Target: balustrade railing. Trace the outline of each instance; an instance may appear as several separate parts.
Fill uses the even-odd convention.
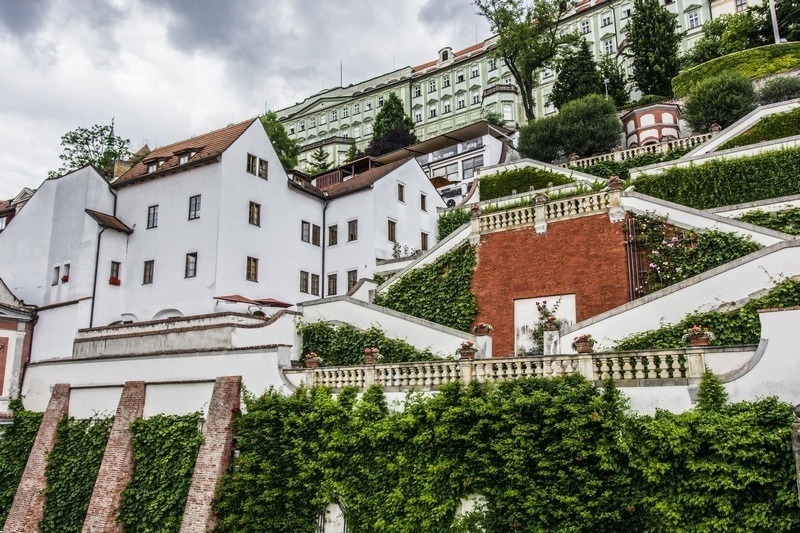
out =
[[[707,133],[698,135],[666,141],[659,143],[624,150],[620,150],[604,154],[578,159],[560,165],[566,168],[587,168],[595,164],[606,161],[622,161],[633,158],[646,153],[666,153],[673,150],[692,148],[704,143],[712,138],[716,134],[710,133]]]

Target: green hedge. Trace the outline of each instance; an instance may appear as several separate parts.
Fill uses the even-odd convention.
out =
[[[319,512],[331,501],[339,499],[345,508],[348,531],[422,532],[464,531],[451,529],[458,500],[471,494],[483,494],[488,509],[476,519],[487,532],[544,531],[754,531],[787,532],[800,530],[800,517],[791,444],[792,407],[773,398],[691,411],[678,415],[662,412],[654,417],[628,415],[619,392],[611,384],[602,391],[576,375],[547,379],[522,379],[491,385],[446,385],[437,396],[410,396],[401,412],[389,413],[382,390],[372,386],[359,401],[353,388],[334,398],[325,389],[300,390],[288,398],[275,390],[249,402],[237,425],[239,457],[224,480],[216,506],[221,532],[315,532]]]
[[[772,115],[763,118],[752,128],[746,132],[728,141],[719,147],[718,150],[723,150],[791,136],[800,135],[800,107],[788,112]]]
[[[657,175],[646,175],[634,180],[635,187],[638,192],[700,209],[704,209],[796,194],[800,191],[800,149],[794,148],[785,150],[767,152],[754,156],[723,160],[716,160],[700,165],[668,169]]]
[[[585,168],[571,167],[575,170],[607,179],[615,175],[626,181],[630,179],[629,169],[677,159],[689,152],[691,148],[677,149],[671,150],[665,153],[656,153],[646,152],[631,158],[620,161],[602,161]]]
[[[49,457],[46,470],[47,486],[43,520],[41,524],[41,531],[58,533],[81,532],[112,424],[113,418],[90,420],[76,420],[72,418],[64,418],[58,425],[55,446]]]
[[[676,324],[667,324],[657,329],[634,334],[614,343],[613,350],[639,350],[677,348],[683,347],[687,344],[682,340],[683,330],[695,325],[701,325],[709,328],[716,337],[712,344],[719,345],[733,345],[756,344],[760,341],[761,327],[758,313],[758,309],[791,307],[800,305],[800,279],[789,279],[783,281],[765,295],[748,302],[740,308],[729,312],[720,312],[714,311],[691,313]]]
[[[778,211],[768,211],[757,210],[751,211],[739,217],[739,220],[760,226],[794,235],[800,235],[800,207],[787,207]]]
[[[534,167],[524,167],[516,169],[507,170],[481,178],[479,186],[481,201],[508,196],[517,193],[521,193],[574,182],[574,179],[555,172]]]
[[[441,241],[461,226],[470,220],[470,213],[469,209],[454,209],[440,215],[437,222],[438,230],[438,240]]]
[[[4,524],[15,494],[31,449],[33,445],[43,414],[36,412],[31,412],[24,409],[21,402],[17,400],[13,402],[10,407],[14,414],[13,424],[6,426],[0,426],[0,529]]]
[[[323,366],[335,366],[364,364],[364,348],[378,348],[383,357],[383,362],[388,363],[434,360],[439,358],[428,350],[418,350],[413,346],[404,341],[387,337],[381,329],[375,326],[365,330],[358,329],[348,324],[333,325],[322,322],[317,322],[303,325],[298,329],[303,339],[303,354],[314,352],[321,356]]]
[[[200,413],[183,416],[170,416],[160,415],[135,421],[132,426],[133,433],[134,471],[133,477],[121,496],[119,520],[123,523],[125,532],[178,532],[194,469],[197,452],[203,440],[199,427],[203,417]]]
[[[754,48],[731,54],[711,60],[684,71],[673,78],[672,85],[674,96],[680,98],[689,95],[697,84],[701,81],[717,75],[724,71],[731,70],[741,73],[751,79],[759,79],[770,75],[789,71],[800,68],[800,41],[791,43],[775,44]]]
[[[412,270],[397,281],[386,292],[376,295],[375,303],[391,309],[463,331],[468,331],[477,315],[477,303],[471,287],[476,261],[476,251],[472,246],[465,244],[435,260],[432,264]]]

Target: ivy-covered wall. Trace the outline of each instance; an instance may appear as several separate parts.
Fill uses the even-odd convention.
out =
[[[791,136],[800,135],[800,108],[797,108],[792,111],[768,116],[762,119],[751,129],[737,136],[720,146],[718,150],[723,150]]]
[[[6,426],[0,426],[0,529],[2,529],[9,511],[26,463],[38,431],[44,413],[26,411],[23,407],[21,401],[14,401],[10,407],[14,414],[13,424]]]
[[[178,532],[192,478],[197,452],[203,440],[200,430],[203,415],[197,413],[183,416],[172,416],[160,415],[135,421],[132,426],[133,431],[134,469],[133,477],[121,496],[120,509],[120,518],[126,532]]]
[[[470,211],[465,209],[456,209],[447,212],[440,215],[437,222],[438,230],[438,240],[442,240],[452,233],[461,226],[470,220]]]
[[[238,457],[233,472],[226,476],[216,505],[220,531],[315,532],[319,511],[336,498],[344,504],[349,532],[449,532],[459,500],[476,492],[487,499],[487,510],[478,520],[486,532],[541,531],[797,531],[800,525],[790,438],[792,407],[772,399],[728,405],[718,394],[704,394],[704,408],[678,415],[660,413],[654,417],[635,417],[626,412],[623,399],[612,385],[600,390],[577,375],[564,378],[520,380],[493,385],[448,385],[434,397],[410,396],[402,412],[389,413],[381,390],[373,386],[359,401],[351,388],[335,399],[324,389],[301,390],[287,398],[273,391],[247,401],[247,413],[238,418]]]
[[[511,195],[517,193],[521,193],[574,182],[574,179],[559,173],[533,167],[524,167],[516,169],[508,170],[480,178],[480,197],[481,201],[493,199]]]
[[[383,293],[376,295],[375,304],[463,331],[468,331],[477,315],[476,299],[471,289],[472,281],[476,263],[476,251],[470,244],[464,244],[439,258],[432,264],[410,271]]]
[[[72,418],[65,418],[59,423],[54,450],[49,456],[46,470],[47,486],[43,519],[40,531],[58,533],[81,532],[112,424],[113,418],[87,420],[76,420]]]
[[[776,211],[769,211],[757,210],[751,211],[739,217],[739,220],[749,223],[794,235],[800,235],[800,207],[790,207],[792,206]]]

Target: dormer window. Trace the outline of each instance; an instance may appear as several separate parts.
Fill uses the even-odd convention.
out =
[[[181,154],[179,158],[179,164],[182,165],[188,163],[190,157],[189,154]]]
[[[152,162],[148,164],[148,173],[152,173],[157,171],[156,170],[158,169],[158,163],[156,162]]]
[[[446,61],[449,60],[449,52],[446,50],[445,49],[442,53],[442,61]]]

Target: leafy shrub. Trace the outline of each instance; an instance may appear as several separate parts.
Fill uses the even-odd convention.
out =
[[[338,366],[364,364],[364,349],[377,347],[383,358],[383,362],[390,363],[434,360],[438,359],[430,350],[418,350],[412,345],[402,340],[387,337],[381,329],[375,326],[363,331],[348,324],[333,325],[323,322],[317,322],[303,325],[299,330],[303,340],[303,353],[315,352],[320,355],[324,366]]]
[[[750,301],[738,309],[726,312],[711,311],[691,313],[678,323],[665,325],[657,329],[633,334],[614,343],[614,350],[643,350],[665,348],[679,348],[685,346],[685,342],[681,338],[685,329],[698,324],[709,328],[716,336],[715,345],[732,345],[755,344],[759,342],[761,329],[758,314],[758,309],[788,307],[800,305],[800,280],[788,279],[780,283],[765,295]]]
[[[724,128],[732,124],[744,116],[756,107],[755,95],[752,83],[748,78],[734,71],[728,71],[700,82],[685,103],[686,120],[694,132],[706,132],[710,130],[712,125],[716,123]]]
[[[770,43],[760,33],[760,25],[764,22],[752,11],[748,10],[739,13],[719,16],[704,23],[702,28],[703,37],[696,41],[693,47],[683,59],[688,66],[694,66],[719,57]]]
[[[64,418],[59,422],[56,440],[53,451],[48,457],[46,470],[47,486],[43,519],[41,525],[41,532],[80,532],[82,529],[113,421],[113,418],[86,420],[76,420],[72,418]]]
[[[789,112],[771,115],[763,118],[751,129],[731,139],[718,148],[722,150],[796,135],[800,135],[800,107]]]
[[[537,160],[549,163],[560,157],[563,153],[560,146],[559,127],[559,120],[558,115],[535,119],[520,128],[520,132],[518,150],[527,157]]]
[[[671,97],[660,96],[660,95],[647,94],[640,97],[637,101],[633,102],[619,108],[621,111],[633,109],[641,107],[648,105],[664,102],[671,99]]]
[[[14,414],[13,424],[6,426],[0,426],[0,529],[4,524],[9,511],[26,463],[35,439],[43,414],[25,410],[21,401],[17,400],[12,403],[10,407]]]
[[[479,185],[480,197],[481,201],[504,197],[517,193],[521,193],[574,182],[575,180],[562,174],[547,170],[534,167],[523,167],[515,169],[507,170],[481,178]]]
[[[476,261],[476,252],[472,246],[465,244],[444,255],[429,265],[410,271],[392,285],[386,292],[376,295],[375,303],[410,315],[464,331],[468,331],[477,314],[476,298],[471,288]]]
[[[793,76],[778,76],[766,81],[758,93],[758,101],[763,105],[800,98],[800,78]]]
[[[437,223],[438,229],[438,240],[441,241],[457,229],[470,220],[470,211],[465,209],[454,209],[441,214],[438,219]]]
[[[199,412],[191,415],[177,416],[156,415],[150,418],[137,420],[132,424],[134,461],[135,465],[132,479],[121,495],[119,520],[123,522],[125,532],[179,532],[185,505],[193,474],[196,456],[203,439],[199,426],[203,418]]]
[[[704,209],[790,195],[800,192],[800,174],[796,171],[800,166],[800,149],[776,150],[749,157],[711,161],[701,165],[667,169],[659,174],[646,175],[636,179],[634,183],[638,192],[700,209]]]
[[[620,143],[622,127],[615,105],[610,101],[597,94],[592,94],[585,97],[568,102],[559,109],[558,120],[559,141],[567,154],[574,153],[581,157],[608,152]]]
[[[620,161],[602,161],[585,168],[571,167],[575,170],[590,174],[607,179],[615,175],[626,181],[630,179],[629,169],[672,160],[680,158],[691,150],[691,148],[684,149],[674,149],[664,153],[660,153],[646,152],[630,158]]]
[[[692,68],[685,70],[672,79],[673,94],[677,97],[684,97],[690,94],[698,84],[702,81],[726,71],[733,70],[752,80],[766,77],[770,75],[786,72],[800,68],[800,42],[785,43],[769,45],[750,49],[717,58]]]
[[[739,220],[767,228],[795,235],[800,235],[800,207],[792,206],[788,206],[780,211],[771,211],[753,210],[739,217]]]

